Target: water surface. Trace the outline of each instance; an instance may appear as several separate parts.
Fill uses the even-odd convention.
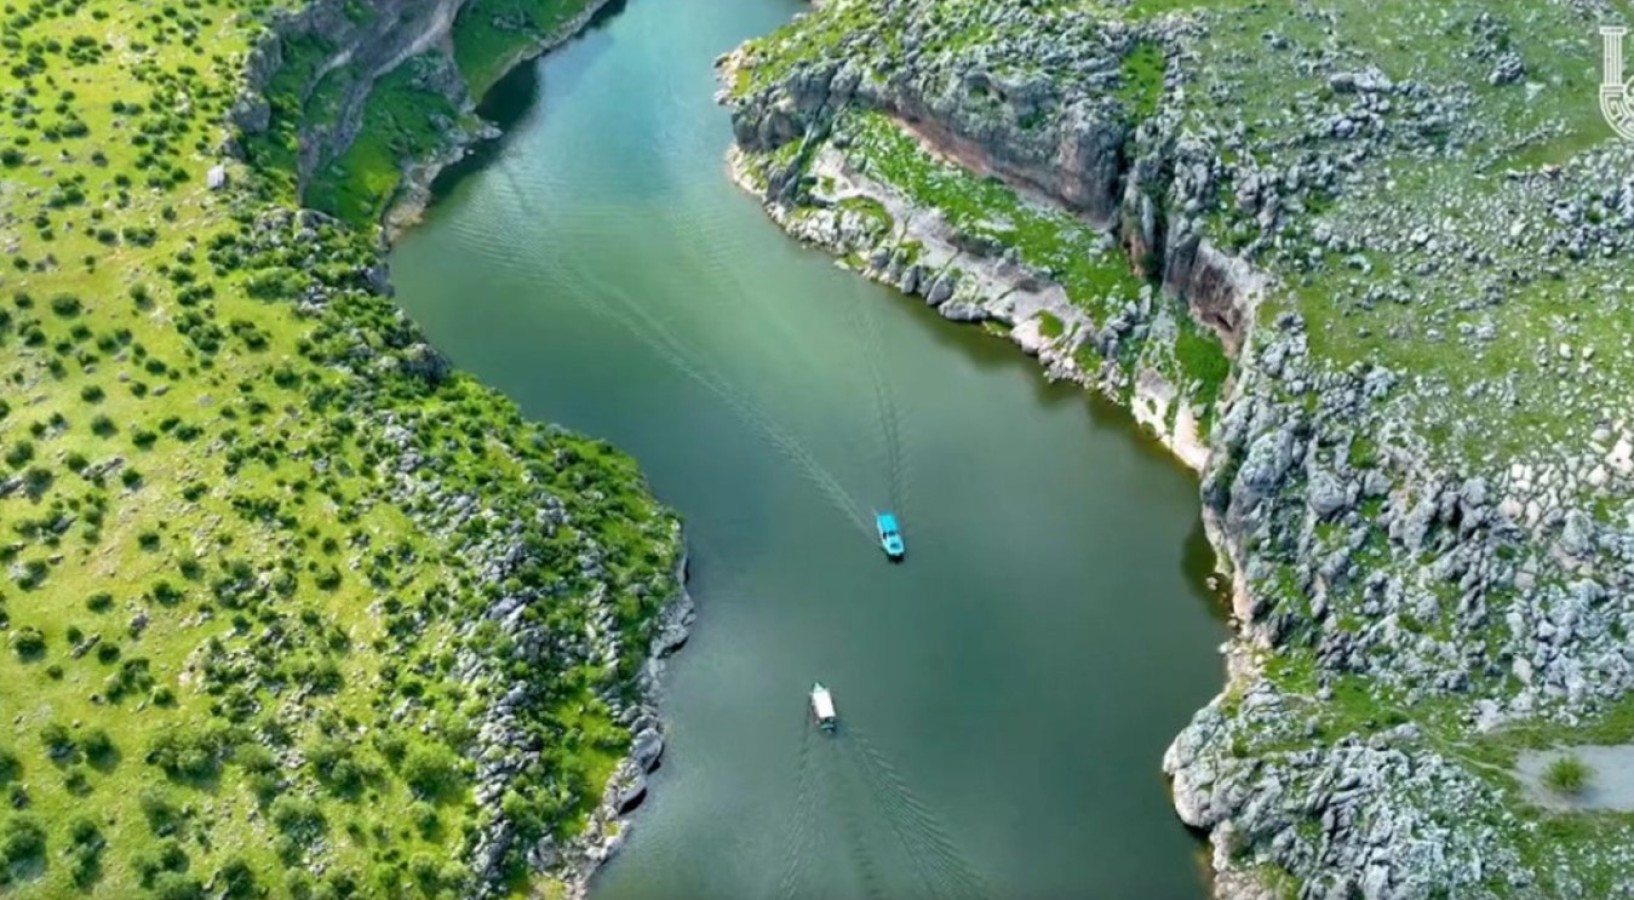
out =
[[[1158,766],[1163,747],[1222,680],[1215,602],[1202,593],[1195,482],[1135,432],[1124,417],[1068,386],[1052,386],[1006,341],[941,320],[917,302],[838,270],[826,256],[791,243],[723,174],[728,120],[712,103],[712,59],[745,38],[770,31],[805,5],[795,0],[634,0],[584,37],[502,85],[490,113],[510,120],[511,134],[444,185],[443,197],[391,257],[401,302],[452,359],[515,397],[529,414],[609,439],[638,457],[656,492],[687,519],[700,621],[691,644],[673,663],[664,708],[671,746],[626,848],[596,881],[599,900],[710,897],[1202,897],[1196,840],[1174,819]],[[897,510],[910,548],[906,564],[888,565],[867,533],[874,509]],[[806,693],[815,679],[832,687],[844,724],[837,738],[817,736],[806,719]]]

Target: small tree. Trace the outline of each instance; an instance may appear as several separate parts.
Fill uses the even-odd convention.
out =
[[[427,798],[437,798],[453,792],[462,786],[458,760],[451,751],[439,744],[417,744],[408,751],[401,770],[404,779],[419,796]]]

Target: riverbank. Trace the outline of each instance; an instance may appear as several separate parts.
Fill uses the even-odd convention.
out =
[[[381,215],[381,235],[383,243],[388,246],[394,243],[404,230],[418,223],[431,199],[431,189],[437,178],[445,169],[463,160],[479,142],[499,139],[503,132],[486,124],[481,130],[473,134],[462,132],[454,136],[455,140],[441,148],[429,158],[409,161],[403,172],[400,183]],[[600,16],[626,0],[585,0],[583,8],[548,32],[515,51],[494,66],[492,83],[467,94],[463,111],[468,115],[474,115],[485,94],[519,66],[531,62],[577,36]]]
[[[1629,741],[1630,662],[1618,644],[1634,556],[1629,424],[1613,399],[1631,364],[1612,301],[1559,345],[1523,350],[1555,293],[1532,288],[1534,271],[1598,297],[1617,276],[1585,251],[1592,240],[1619,252],[1630,218],[1587,213],[1629,150],[1605,139],[1591,108],[1526,106],[1519,81],[1596,55],[1590,11],[1556,9],[1525,63],[1507,48],[1522,40],[1498,11],[1473,5],[1448,11],[1464,25],[1445,32],[1402,15],[1403,35],[1447,34],[1444,40],[1376,44],[1365,4],[1323,4],[1342,62],[1295,22],[1229,27],[1209,2],[1159,16],[1136,6],[1119,15],[933,0],[830,4],[727,58],[723,90],[738,137],[734,171],[788,231],[955,318],[992,319],[1054,372],[1081,373],[1202,465],[1204,521],[1233,579],[1238,629],[1227,688],[1176,740],[1164,760],[1182,819],[1211,835],[1221,895],[1340,891],[1405,898],[1431,884],[1461,896],[1580,896],[1617,885],[1633,821],[1555,815],[1530,804],[1515,775],[1519,748]],[[1222,375],[1191,329],[1210,331],[1235,359]],[[1513,224],[1449,229],[1445,203],[1471,221]],[[1432,166],[1437,179],[1403,178],[1397,162]],[[1502,159],[1505,184],[1488,192],[1484,173]],[[1490,307],[1461,301],[1484,290]]]
[[[1213,385],[1220,392],[1203,404],[1195,395],[1201,385],[1173,378],[1173,360],[1160,354],[1135,360],[1082,352],[1086,345],[1115,345],[1121,326],[1113,325],[1107,338],[1100,322],[1036,261],[1005,250],[1001,242],[973,241],[950,224],[943,208],[910,196],[904,187],[869,177],[848,151],[857,137],[846,133],[840,140],[804,141],[795,156],[779,159],[751,155],[739,142],[728,151],[726,169],[734,184],[761,200],[769,217],[793,238],[832,253],[844,268],[924,301],[949,320],[989,326],[1039,362],[1048,378],[1076,383],[1128,408],[1141,429],[1199,478],[1219,463],[1201,433],[1199,418],[1209,413],[1227,414],[1235,398],[1233,381]],[[1229,310],[1214,320],[1248,323],[1221,336],[1238,348],[1251,342],[1256,305],[1269,279],[1205,244],[1197,249],[1216,284],[1210,303]],[[1243,548],[1222,528],[1220,518],[1204,508],[1203,521],[1237,623],[1250,621],[1253,600],[1241,566]],[[981,177],[999,177],[988,167],[895,121],[907,143],[898,141],[892,152],[920,154],[919,164],[945,166],[950,176],[962,164]],[[1227,683],[1220,696],[1247,694],[1258,681],[1262,664],[1246,640],[1233,642],[1226,655]],[[1265,879],[1233,873],[1224,865],[1215,867],[1216,894],[1225,900],[1247,900],[1275,894]],[[1172,748],[1163,761],[1165,772],[1177,778],[1175,806],[1187,824],[1198,824],[1186,762]],[[722,88],[718,101],[730,103],[745,60],[741,49],[717,61]],[[1165,315],[1153,284],[1145,284],[1130,298],[1130,311],[1146,322]],[[1055,201],[1023,182],[1011,185],[1017,201],[1047,216],[1060,215]],[[1158,339],[1175,340],[1176,325],[1159,322]],[[797,195],[786,188],[797,179],[804,186]],[[1183,288],[1165,285],[1161,290],[1171,297]],[[1211,327],[1195,317],[1196,328]]]

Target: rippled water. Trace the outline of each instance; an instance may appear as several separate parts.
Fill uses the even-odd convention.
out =
[[[712,59],[741,40],[768,31],[803,7],[797,0],[634,0],[579,41],[505,83],[489,112],[508,121],[510,135],[449,180],[425,224],[405,237],[391,259],[401,302],[453,359],[514,396],[529,413],[610,439],[639,458],[657,493],[687,518],[701,618],[692,643],[673,663],[665,708],[671,746],[626,848],[596,881],[601,900],[704,897],[1202,897],[1198,845],[1173,817],[1158,764],[1164,745],[1221,681],[1217,603],[1199,587],[1209,559],[1197,523],[1196,483],[1134,431],[1125,417],[1068,386],[1052,386],[1008,342],[941,320],[915,302],[838,270],[826,256],[789,242],[723,174],[728,120],[712,103]],[[905,565],[887,565],[868,532],[873,510],[890,505],[901,515],[910,552]],[[814,679],[832,687],[844,725],[833,739],[812,731],[805,696]]]

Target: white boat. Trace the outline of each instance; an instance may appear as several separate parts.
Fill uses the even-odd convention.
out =
[[[815,683],[810,695],[810,702],[813,715],[817,725],[826,732],[833,732],[837,725],[837,717],[831,694],[828,689],[819,683]]]

